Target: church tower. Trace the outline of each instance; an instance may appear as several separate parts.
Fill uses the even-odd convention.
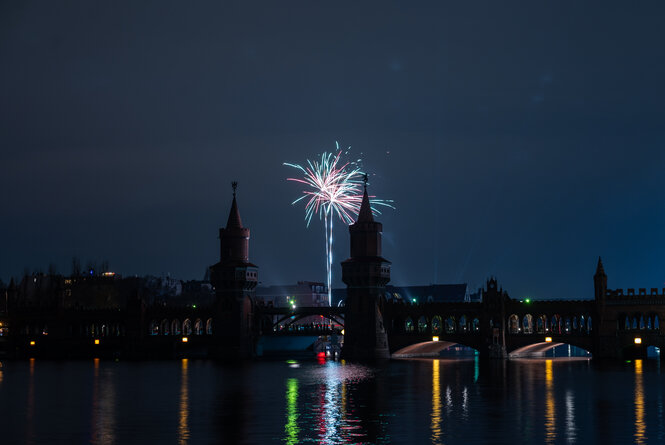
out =
[[[215,289],[216,297],[216,307],[213,331],[216,338],[217,350],[212,353],[219,357],[242,358],[250,358],[254,352],[254,331],[253,320],[255,300],[254,291],[258,281],[258,267],[249,262],[249,245],[250,229],[243,227],[236,199],[237,182],[233,182],[233,199],[226,227],[219,230],[220,248],[220,261],[210,268],[211,283]]]
[[[365,176],[365,189],[357,221],[349,226],[350,238],[350,258],[342,262],[342,280],[347,286],[347,297],[345,307],[345,328],[343,357],[353,359],[390,358],[388,341],[382,313],[385,285],[390,281],[390,262],[381,257],[381,240],[382,224],[374,221],[367,190],[367,176]]]

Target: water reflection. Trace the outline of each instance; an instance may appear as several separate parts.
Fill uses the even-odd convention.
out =
[[[567,389],[565,395],[566,419],[566,441],[569,443],[574,443],[576,440],[575,408],[575,400],[573,392]]]
[[[178,440],[179,444],[183,445],[187,444],[190,437],[189,422],[188,424],[189,414],[189,396],[188,392],[189,388],[188,371],[188,359],[184,358],[181,362],[181,384],[180,391],[179,412],[178,435]]]
[[[311,442],[326,444],[367,442],[375,443],[384,439],[384,429],[386,421],[380,407],[386,402],[381,399],[382,390],[376,380],[372,378],[370,368],[360,365],[329,361],[312,367],[306,366],[291,369],[299,376],[286,378],[285,411],[284,442],[288,444]]]
[[[646,432],[645,413],[644,386],[643,381],[643,362],[640,358],[635,361],[635,396],[634,400],[635,410],[635,431],[634,436],[635,440],[635,444],[644,444],[646,439],[645,430]]]
[[[545,403],[546,407],[545,420],[545,438],[547,444],[552,444],[556,442],[556,413],[555,408],[554,387],[553,382],[554,378],[553,373],[553,361],[549,359],[545,361],[545,380],[546,398]]]
[[[480,374],[480,358],[478,354],[476,354],[474,361],[474,383],[477,382]]]
[[[298,422],[298,408],[297,404],[298,398],[298,379],[294,378],[289,378],[286,383],[286,419],[285,432],[286,434],[285,441],[288,445],[292,445],[298,443],[298,435],[299,431]]]
[[[3,443],[289,443],[376,443],[478,444],[483,443],[663,443],[663,415],[664,383],[654,363],[646,360],[591,367],[586,362],[545,359],[480,362],[480,380],[475,384],[474,360],[428,360],[392,361],[388,364],[369,366],[331,362],[320,365],[315,360],[303,361],[297,369],[282,361],[233,366],[189,361],[146,363],[107,362],[103,360],[70,362],[6,362],[0,392],[0,418],[11,419],[3,432]],[[217,385],[218,392],[209,391]]]
[[[27,429],[26,434],[26,444],[34,444],[34,425],[35,403],[35,387],[34,383],[35,363],[35,358],[29,358],[29,371],[28,394],[26,417],[26,425]]]
[[[100,376],[100,359],[96,357],[93,361],[93,394],[92,398],[91,443],[96,444],[111,444],[116,441],[115,434],[116,429],[115,420],[115,409],[116,405],[115,388],[113,380],[113,375]]]
[[[440,361],[436,359],[432,361],[432,402],[431,425],[432,434],[431,435],[431,440],[433,444],[440,444],[442,432],[441,429],[441,408],[440,377],[440,369],[439,371]]]

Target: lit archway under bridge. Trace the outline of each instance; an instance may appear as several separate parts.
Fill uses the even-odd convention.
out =
[[[460,343],[445,341],[426,341],[424,342],[416,343],[402,348],[394,352],[391,356],[393,358],[403,358],[426,357],[439,357],[441,352],[459,344]]]
[[[590,358],[591,352],[585,348],[567,343],[550,341],[551,342],[539,342],[520,347],[511,351],[508,355],[509,358],[519,358],[540,357],[544,357],[546,353],[560,346],[571,346],[584,351],[585,351]]]

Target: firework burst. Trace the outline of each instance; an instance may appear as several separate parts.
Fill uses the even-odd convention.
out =
[[[331,302],[332,266],[333,258],[332,250],[333,242],[333,216],[336,215],[343,223],[352,224],[358,213],[363,199],[363,180],[365,176],[360,167],[360,160],[353,162],[342,162],[342,152],[336,143],[336,153],[322,153],[320,160],[308,160],[305,166],[297,164],[284,163],[284,165],[298,169],[303,174],[303,178],[286,178],[291,181],[307,186],[300,197],[294,201],[293,205],[305,200],[305,220],[308,227],[315,214],[324,222],[326,241],[326,257],[329,306]],[[380,213],[375,206],[385,206],[393,208],[391,200],[371,199],[372,211],[376,214]]]

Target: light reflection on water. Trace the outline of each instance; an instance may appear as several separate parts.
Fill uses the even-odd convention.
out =
[[[643,381],[643,365],[642,360],[639,359],[634,361],[635,367],[635,398],[634,402],[635,410],[635,444],[641,445],[644,444],[646,439],[645,434],[646,429],[645,416],[644,384]]]
[[[348,364],[344,361],[338,362],[317,361],[317,366],[303,364],[301,378],[289,378],[286,382],[286,390],[285,437],[283,441],[288,444],[311,442],[323,444],[361,443],[367,434],[363,427],[362,419],[358,417],[355,409],[357,401],[349,396],[348,385],[358,385],[371,378],[373,374],[371,368],[355,364]],[[293,370],[293,363],[288,363]]]
[[[53,362],[37,360],[3,362],[0,389],[0,417],[3,428],[2,443],[211,443],[286,444],[309,443],[336,444],[351,443],[430,443],[434,444],[513,443],[517,439],[522,443],[662,443],[665,433],[663,429],[663,396],[665,388],[658,363],[650,359],[596,366],[587,360],[543,359],[479,362],[477,357],[471,359],[399,360],[380,365],[364,365],[342,362],[293,361],[257,362],[240,366],[193,360],[130,363],[105,361]]]
[[[546,443],[550,444],[556,442],[556,417],[553,375],[553,360],[545,360],[545,387],[546,391],[545,402],[546,406],[545,423],[545,431]]]
[[[113,373],[110,370],[100,371],[100,358],[95,358],[93,361],[93,379],[91,415],[91,443],[104,445],[116,443],[115,430],[115,409],[116,405],[115,394],[115,385]]]
[[[188,370],[189,360],[185,358],[181,360],[181,384],[180,389],[179,412],[178,435],[178,441],[180,445],[184,445],[187,444],[190,437],[189,422],[189,389]]]
[[[440,362],[437,358],[436,360],[432,360],[432,402],[431,425],[432,434],[431,435],[431,440],[432,444],[441,444],[441,408],[440,375],[439,370]]]
[[[287,404],[286,413],[286,417],[287,421],[285,427],[285,431],[286,435],[285,442],[290,445],[298,443],[298,434],[299,430],[298,425],[298,409],[297,405],[298,393],[298,380],[295,378],[289,378],[286,383],[287,390],[286,391],[286,400]]]

